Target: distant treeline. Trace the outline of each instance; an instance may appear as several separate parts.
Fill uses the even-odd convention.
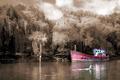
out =
[[[76,11],[70,11],[65,9],[61,9],[61,10],[64,14],[64,17],[57,21],[50,21],[47,19],[45,17],[44,13],[36,8],[32,6],[30,7],[29,8],[23,5],[11,6],[6,5],[1,7],[0,8],[0,54],[14,54],[17,52],[27,54],[34,54],[33,52],[32,42],[29,38],[29,36],[31,36],[33,32],[42,32],[46,34],[47,34],[47,42],[43,47],[43,53],[46,54],[52,54],[54,55],[58,53],[64,53],[67,51],[73,50],[75,45],[77,46],[77,50],[85,53],[92,54],[92,50],[95,48],[101,48],[106,50],[108,54],[112,55],[115,54],[117,55],[120,54],[120,14],[118,13],[114,13],[110,15],[106,16],[99,16],[95,14],[85,11],[80,10],[75,12]]]

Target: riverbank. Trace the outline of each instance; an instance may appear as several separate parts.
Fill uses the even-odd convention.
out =
[[[116,60],[120,60],[120,55],[118,56],[112,56],[110,57],[110,61]]]
[[[0,63],[13,63],[26,62],[39,62],[39,57],[35,56],[25,55],[27,56],[20,56],[16,55],[18,56],[12,55],[0,55]],[[57,55],[55,56],[51,55],[47,56],[49,55],[43,55],[42,58],[42,62],[71,62],[70,56],[66,55]],[[109,61],[118,60],[120,60],[120,56],[110,56],[110,57]]]

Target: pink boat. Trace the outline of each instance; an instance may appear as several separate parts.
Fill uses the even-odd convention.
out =
[[[71,60],[74,61],[105,61],[109,60],[109,57],[107,56],[106,55],[104,52],[99,53],[101,52],[95,52],[94,55],[91,55],[79,52],[75,51],[71,51]],[[98,51],[98,50],[97,49],[97,51]]]

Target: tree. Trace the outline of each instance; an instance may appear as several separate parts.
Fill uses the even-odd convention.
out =
[[[45,33],[37,31],[35,32],[33,32],[29,37],[30,40],[32,40],[32,45],[33,51],[35,55],[39,56],[39,61],[41,61],[42,53],[42,48],[45,44],[47,42],[47,38]]]

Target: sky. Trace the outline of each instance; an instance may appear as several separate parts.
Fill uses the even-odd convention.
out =
[[[120,7],[120,0],[56,0],[56,5],[60,7],[65,6],[74,6],[74,4],[78,6],[76,7],[83,8],[85,10],[90,10],[88,11],[97,12],[95,13],[105,15],[111,13],[112,13],[113,9],[118,6]],[[37,1],[43,1],[50,2],[55,4],[55,0],[0,0],[0,5],[6,4],[10,4],[15,5],[19,3],[23,3],[27,5],[35,5],[39,2]]]
[[[57,6],[61,7],[62,6],[66,6],[64,5],[69,6],[76,6],[75,4],[77,4],[77,7],[78,8],[85,10],[87,10],[95,13],[99,15],[108,15],[114,12],[114,10],[116,7],[120,7],[120,0],[57,0],[56,3]]]
[[[120,0],[90,0],[90,2],[88,2],[84,3],[83,8],[83,9],[88,10],[92,12],[94,12],[100,15],[108,15],[114,12],[114,10],[116,7],[120,7]]]
[[[49,19],[50,19],[52,16],[54,20],[59,18],[62,17],[63,14],[62,13],[57,7],[56,9],[56,5],[58,7],[65,7],[63,6],[68,7],[70,7],[72,10],[72,7],[74,7],[73,9],[80,9],[90,11],[99,15],[107,15],[112,14],[115,10],[116,7],[118,13],[119,11],[120,13],[120,0],[55,0],[57,1],[53,0],[0,0],[0,6],[4,4],[10,4],[15,5],[20,3],[24,3],[26,5],[32,5],[40,7],[38,8],[42,8],[42,9],[46,15]],[[41,7],[40,5],[41,5],[40,1],[44,1],[44,4],[43,2]],[[77,8],[76,6],[77,4]]]
[[[56,7],[68,7],[70,9],[74,9],[78,10],[81,9],[83,10],[92,12],[99,15],[108,15],[112,14],[115,10],[115,8],[119,8],[120,11],[120,0],[56,0],[56,4],[55,1],[52,0],[52,1],[50,4],[50,0],[42,0],[45,1],[47,2],[44,2],[40,5],[42,6],[40,6],[39,2],[38,5],[44,12],[46,16],[49,20],[56,20],[62,17],[63,16],[62,12]],[[54,2],[54,5],[52,4],[51,3]],[[75,5],[77,2],[77,6]],[[49,3],[45,3],[48,2],[49,2]],[[40,3],[40,0],[39,1]]]

